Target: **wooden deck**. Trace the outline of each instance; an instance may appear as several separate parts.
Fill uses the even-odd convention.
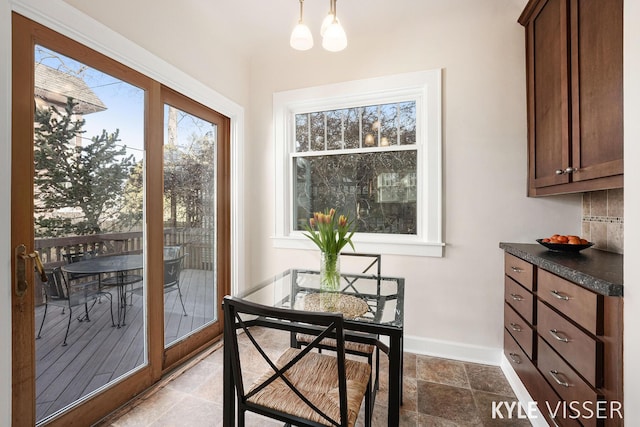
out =
[[[60,307],[50,306],[40,338],[36,340],[36,416],[39,421],[48,417],[72,403],[95,392],[106,385],[146,363],[142,296],[134,294],[126,300],[131,304],[126,307],[126,325],[120,328],[112,327],[109,300],[105,296],[90,310],[90,321],[79,322],[76,317],[84,314],[84,306],[74,307],[66,346],[62,346],[68,320],[68,310],[63,315]],[[187,316],[184,317],[177,290],[165,294],[165,345],[170,344],[212,320],[214,316],[214,303],[217,299],[212,288],[213,276],[212,271],[196,270],[182,270],[180,284]],[[37,307],[35,315],[36,335],[42,319],[45,306]],[[115,289],[113,289],[113,310],[116,323],[117,319]]]

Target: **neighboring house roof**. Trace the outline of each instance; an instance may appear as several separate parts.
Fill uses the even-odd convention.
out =
[[[87,114],[107,110],[106,106],[100,99],[87,85],[84,80],[76,76],[65,73],[42,64],[36,64],[35,69],[35,96],[49,102],[62,105],[66,104],[68,96],[72,98],[78,103],[74,109],[75,114]]]

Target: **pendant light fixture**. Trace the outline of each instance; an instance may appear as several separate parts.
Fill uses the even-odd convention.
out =
[[[321,30],[323,39],[322,44],[323,48],[332,52],[337,52],[346,48],[347,44],[347,38],[344,30],[337,17],[336,4],[336,0],[330,0],[330,12],[323,22],[324,32]],[[329,24],[325,27],[324,27],[325,23]]]
[[[332,52],[337,52],[346,48],[347,44],[347,39],[346,34],[337,17],[336,8],[336,0],[330,0],[330,8],[329,12],[323,21],[321,27],[321,35],[323,39],[322,44],[323,48]],[[313,37],[308,27],[303,22],[303,0],[300,0],[300,18],[298,23],[291,34],[290,43],[291,47],[298,50],[305,50],[310,49],[313,45]]]
[[[330,9],[327,15],[324,19],[321,26],[321,35],[323,38],[327,29],[333,22],[336,19],[335,2],[334,0],[330,0]]]
[[[303,17],[303,6],[304,0],[299,0],[300,4],[300,15],[298,23],[294,28],[291,34],[290,39],[290,46],[295,49],[304,51],[312,48],[314,43],[312,34],[308,26],[304,24]]]

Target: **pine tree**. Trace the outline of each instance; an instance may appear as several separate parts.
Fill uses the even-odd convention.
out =
[[[35,189],[36,235],[43,237],[96,234],[103,232],[104,224],[117,218],[125,182],[130,176],[135,163],[132,155],[127,156],[126,147],[117,146],[119,130],[109,134],[105,129],[100,135],[92,137],[90,142],[84,146],[75,144],[75,139],[84,133],[83,128],[86,120],[74,118],[74,108],[77,104],[69,97],[63,113],[52,106],[47,109],[35,109]],[[66,210],[67,214],[60,214]]]

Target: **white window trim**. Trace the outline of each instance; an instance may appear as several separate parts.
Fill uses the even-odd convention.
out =
[[[397,235],[356,232],[353,240],[357,252],[371,252],[388,254],[443,257],[442,224],[442,156],[441,69],[425,71],[352,81],[275,93],[273,97],[275,141],[275,167],[276,175],[275,204],[275,234],[272,239],[275,248],[317,249],[312,242],[299,231],[292,230],[291,197],[292,174],[290,158],[290,148],[294,132],[294,114],[300,113],[416,99],[416,130],[420,144],[417,148],[419,158],[417,175],[420,184],[418,191],[418,231],[416,235]]]

